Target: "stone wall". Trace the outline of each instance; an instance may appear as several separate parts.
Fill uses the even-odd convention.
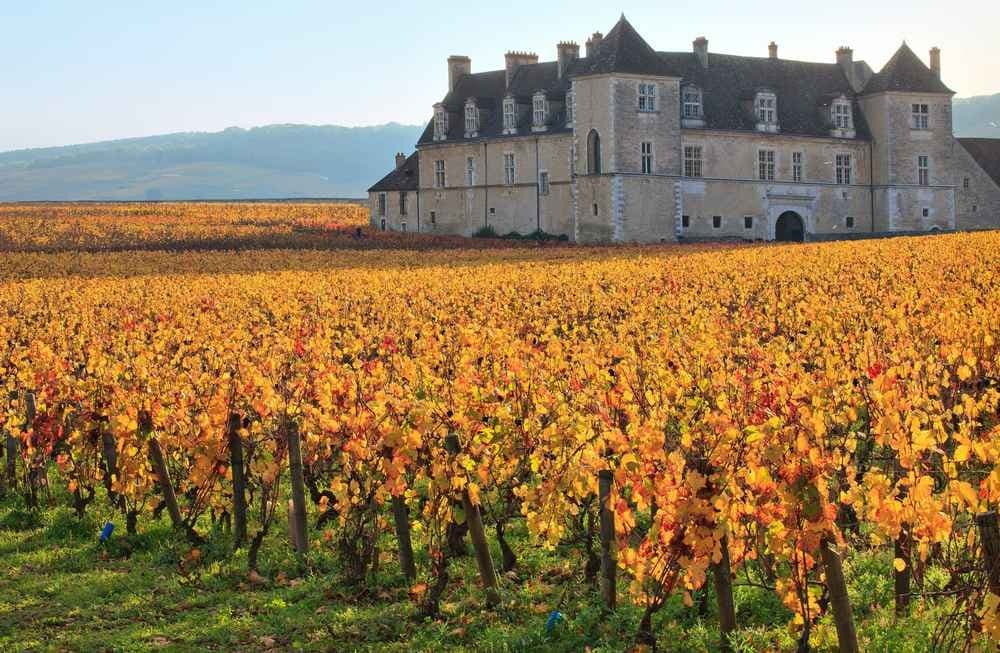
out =
[[[956,198],[957,228],[965,230],[974,229],[1000,229],[1000,186],[990,176],[986,174],[969,153],[956,140],[954,161],[957,187]],[[965,178],[969,179],[969,187],[965,188]]]
[[[418,191],[406,191],[406,214],[401,213],[401,191],[386,191],[384,192],[369,192],[370,226],[377,229],[383,228],[382,220],[385,220],[384,229],[394,231],[417,231]],[[385,194],[385,211],[384,216],[380,209],[379,196]]]

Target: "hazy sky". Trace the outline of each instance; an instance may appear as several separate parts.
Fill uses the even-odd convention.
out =
[[[508,0],[493,3],[391,2],[219,1],[213,2],[0,0],[0,62],[0,151],[184,131],[209,131],[274,123],[368,125],[388,122],[423,123],[447,88],[446,58],[451,53],[471,56],[474,71],[501,69],[506,49],[537,51],[543,60],[553,60],[558,40],[584,41],[595,29],[607,33],[622,11],[652,46],[660,50],[686,50],[699,34],[708,37],[711,51],[766,56],[768,42],[775,39],[784,58],[833,62],[836,47],[847,44],[878,71],[904,38],[924,60],[931,45],[942,47],[943,78],[961,97],[1000,92],[1000,2],[964,0],[859,1],[815,2],[791,0],[764,2],[621,2],[579,0],[571,6],[551,2]]]

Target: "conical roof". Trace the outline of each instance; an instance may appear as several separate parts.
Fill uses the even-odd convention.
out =
[[[588,57],[572,69],[575,76],[617,73],[663,76],[678,76],[647,42],[639,34],[623,15],[619,21]]]

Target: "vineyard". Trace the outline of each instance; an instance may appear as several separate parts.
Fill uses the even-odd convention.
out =
[[[286,221],[260,226],[242,212],[281,211],[252,205],[171,229],[171,216],[113,218],[107,210],[85,231],[90,253],[69,252],[76,215],[2,217],[4,243],[14,244],[0,262],[0,425],[6,437],[0,508],[0,556],[12,570],[0,582],[0,648],[37,650],[61,635],[31,613],[55,595],[42,584],[23,590],[38,567],[104,565],[153,593],[183,587],[187,608],[211,615],[222,643],[148,627],[125,636],[123,648],[572,650],[992,650],[1000,636],[1000,379],[1000,234],[968,234],[803,246],[449,249],[439,242],[416,253],[390,244],[382,251],[128,252],[168,238],[265,240],[293,248],[291,224],[336,224],[346,242],[362,218],[322,206],[294,209]],[[253,603],[253,610],[221,617],[196,599],[199,593]],[[146,596],[101,596],[108,611],[139,609]],[[273,615],[293,602],[309,607],[294,627]],[[26,220],[46,220],[66,226],[42,240]],[[54,629],[78,627],[61,613]],[[89,647],[62,639],[59,650]]]

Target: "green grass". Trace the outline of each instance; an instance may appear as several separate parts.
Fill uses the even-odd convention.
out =
[[[183,563],[192,547],[172,532],[166,521],[140,520],[138,536],[126,536],[120,519],[96,502],[82,521],[56,496],[57,505],[32,516],[15,498],[0,502],[0,651],[191,651],[195,650],[350,651],[622,651],[630,645],[641,615],[638,607],[626,605],[604,618],[596,590],[580,580],[581,561],[572,549],[548,551],[531,543],[524,532],[514,527],[513,540],[521,564],[516,572],[502,577],[503,605],[495,610],[484,610],[474,562],[470,556],[454,562],[439,620],[414,621],[415,605],[394,558],[391,539],[382,543],[379,570],[361,587],[346,586],[332,550],[315,532],[306,572],[300,575],[283,524],[277,524],[262,550],[260,572],[270,580],[265,586],[248,582],[245,550],[230,555],[227,533],[210,532],[198,563]],[[864,651],[927,651],[934,622],[949,606],[918,602],[911,617],[898,621],[893,617],[890,562],[888,555],[867,555],[849,560],[846,566],[858,618],[858,629]],[[741,628],[736,637],[737,651],[793,650],[796,641],[787,626],[790,614],[771,592],[739,585],[734,591]],[[661,651],[719,650],[713,598],[708,596],[706,613],[686,607],[675,597],[654,620]],[[813,641],[818,650],[836,650],[835,632],[827,616],[814,630]],[[97,544],[99,531],[107,517],[115,518],[116,530],[107,546]],[[549,635],[545,633],[546,619],[555,608],[566,617]],[[426,571],[427,559],[419,550],[417,567]]]

